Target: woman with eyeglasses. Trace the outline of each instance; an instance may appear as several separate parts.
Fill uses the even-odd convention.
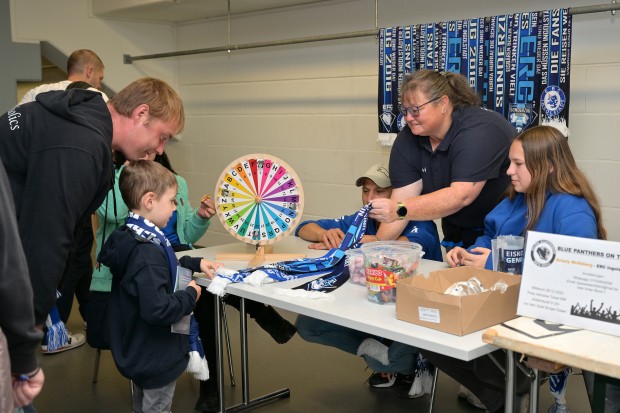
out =
[[[511,143],[516,133],[515,129],[499,114],[480,107],[480,99],[470,87],[466,78],[456,73],[419,70],[406,77],[401,88],[401,113],[406,125],[397,136],[391,151],[389,167],[393,188],[391,198],[373,201],[370,216],[378,221],[391,224],[382,225],[377,235],[381,239],[394,239],[400,234],[409,220],[428,220],[441,218],[444,237],[442,244],[448,250],[455,246],[468,247],[482,234],[484,217],[496,206],[510,182],[506,173],[509,163],[507,155]]]

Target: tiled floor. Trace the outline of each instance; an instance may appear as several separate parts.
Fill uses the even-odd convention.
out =
[[[362,359],[331,348],[305,342],[297,336],[285,345],[278,345],[250,319],[248,325],[250,340],[250,397],[254,397],[286,387],[291,389],[291,398],[273,402],[251,411],[258,413],[312,413],[423,412],[428,411],[428,396],[418,399],[400,399],[392,389],[373,390],[364,382],[371,372],[366,369]],[[42,393],[36,400],[35,405],[39,413],[76,413],[131,412],[129,382],[117,372],[109,352],[102,352],[99,380],[95,385],[91,382],[96,351],[86,345],[80,348],[58,354],[41,357],[46,376],[46,384]],[[445,375],[440,375],[434,412],[483,412],[456,398],[458,385]],[[241,403],[241,379],[239,356],[238,312],[229,306],[227,312],[231,330],[237,386],[232,389],[226,373],[227,406]],[[198,382],[184,373],[178,381],[172,409],[173,413],[191,413],[198,394]],[[570,377],[567,399],[572,413],[590,413],[582,376]],[[546,384],[541,389],[540,411],[545,413],[552,401]],[[75,309],[68,326],[70,330],[77,332],[83,327]],[[296,314],[282,312],[292,322]]]

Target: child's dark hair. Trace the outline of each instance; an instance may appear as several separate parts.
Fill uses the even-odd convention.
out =
[[[156,198],[160,197],[171,187],[177,187],[177,182],[173,173],[158,163],[146,160],[137,160],[129,163],[122,171],[119,180],[119,188],[123,199],[128,208],[131,210],[139,208],[142,197],[149,192],[153,192]]]
[[[154,161],[159,163],[165,167],[174,174],[177,175],[176,171],[172,168],[171,163],[166,153],[162,151],[162,154],[157,154],[154,159]]]

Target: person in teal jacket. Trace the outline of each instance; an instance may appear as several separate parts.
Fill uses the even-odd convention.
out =
[[[607,233],[602,223],[600,203],[589,181],[577,166],[565,136],[556,128],[549,126],[536,126],[520,134],[511,145],[509,154],[510,166],[507,171],[513,185],[507,191],[507,197],[486,216],[484,234],[480,236],[469,250],[457,247],[447,253],[446,260],[450,266],[466,265],[481,268],[491,268],[491,239],[501,235],[513,235],[526,236],[528,230],[596,239],[606,239]],[[468,362],[425,351],[425,356],[437,367],[468,388],[490,412],[503,412],[505,379],[503,374],[487,356]],[[556,399],[555,411],[563,411],[556,405],[565,403],[562,391],[568,375],[567,371],[556,374],[549,382],[554,384],[552,391]],[[524,394],[529,384],[523,376],[517,376],[517,394]],[[499,349],[494,354],[500,362],[505,355]]]
[[[177,174],[172,168],[165,152],[155,156],[154,161],[160,163],[175,174],[178,185],[178,190],[176,198],[177,204],[176,218],[175,222],[169,223],[164,232],[176,249],[191,249],[191,245],[200,239],[206,232],[210,224],[210,219],[215,213],[214,203],[209,198],[204,198],[199,208],[192,208],[189,202],[187,184],[184,178]],[[97,245],[96,252],[98,257],[102,245],[111,233],[125,223],[129,212],[120,194],[118,183],[118,179],[124,166],[115,168],[115,183],[104,202],[97,210],[97,214],[99,222],[95,238]],[[93,277],[91,283],[91,291],[107,292],[111,290],[112,275],[107,267],[97,264],[93,271]],[[177,235],[173,237],[169,236],[173,231]],[[183,248],[178,246],[188,246],[189,248]]]

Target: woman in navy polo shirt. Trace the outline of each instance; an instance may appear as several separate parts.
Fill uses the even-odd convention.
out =
[[[398,135],[391,151],[389,168],[393,189],[391,198],[374,201],[370,217],[391,225],[382,225],[378,235],[382,239],[392,239],[402,232],[408,220],[428,220],[441,218],[444,237],[442,244],[448,249],[457,246],[468,247],[482,234],[484,217],[496,206],[509,184],[509,180],[505,172],[508,167],[508,150],[516,133],[511,124],[499,114],[480,107],[480,99],[470,87],[465,77],[455,73],[420,70],[406,77],[401,89],[401,112],[407,124]]]

